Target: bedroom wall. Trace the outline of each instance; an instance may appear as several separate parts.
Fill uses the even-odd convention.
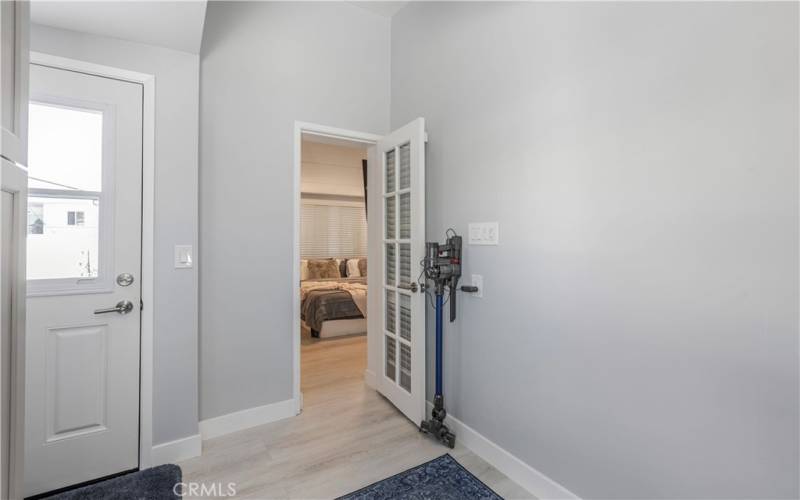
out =
[[[199,55],[164,48],[37,25],[31,27],[31,50],[44,53],[155,75],[156,94],[155,137],[155,289],[153,445],[196,435],[198,431],[198,388],[197,269],[175,269],[173,247],[177,244],[191,244],[197,249],[198,219],[198,133]]]
[[[465,246],[465,272],[484,275],[484,297],[461,299],[458,322],[446,326],[445,388],[449,411],[475,430],[584,498],[797,498],[798,493],[798,105],[798,5],[794,3],[443,3],[411,2],[392,21],[392,127],[424,115],[428,129],[427,159],[428,239],[441,240],[447,226],[466,234],[468,222],[499,221],[499,247]]]
[[[293,126],[297,120],[380,134],[388,130],[389,90],[389,20],[346,2],[209,2],[201,58],[201,91],[200,210],[201,228],[200,341],[201,420],[291,399],[292,395],[292,338],[291,295],[292,273],[297,263],[292,260],[292,182]]]
[[[367,257],[367,229],[364,196],[364,182],[362,160],[367,160],[367,150],[362,146],[348,146],[317,141],[326,139],[303,139],[301,149],[301,184],[300,253],[301,259]]]
[[[367,159],[367,153],[366,148],[358,147],[349,147],[304,140],[302,145],[301,180],[301,191],[303,195],[321,195],[354,197],[363,199],[364,193],[362,160]]]

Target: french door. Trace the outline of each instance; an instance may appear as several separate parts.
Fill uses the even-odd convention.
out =
[[[31,98],[29,113],[29,172],[27,218],[27,331],[25,496],[34,495],[139,467],[139,363],[140,341],[142,142],[142,88],[140,84],[37,65],[30,66]]]
[[[376,145],[382,176],[382,208],[380,212],[382,248],[380,305],[382,321],[381,348],[381,370],[377,378],[377,389],[417,426],[425,417],[425,348],[425,295],[417,282],[420,272],[420,263],[424,256],[425,248],[425,129],[423,118],[419,118],[384,137]]]

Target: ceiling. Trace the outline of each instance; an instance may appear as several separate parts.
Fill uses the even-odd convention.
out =
[[[31,19],[33,23],[65,29],[127,40],[179,50],[196,54],[200,51],[206,7],[206,0],[158,1],[103,1],[31,0]]]
[[[194,53],[200,53],[207,0],[181,0],[165,1],[161,0],[107,1],[31,0],[31,19],[33,23],[69,30],[133,41]],[[390,18],[406,5],[409,1],[351,1],[350,3],[384,17]]]
[[[390,18],[406,5],[410,2],[406,1],[354,1],[350,3],[371,11],[382,16]]]

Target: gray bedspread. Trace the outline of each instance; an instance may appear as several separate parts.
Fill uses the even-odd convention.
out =
[[[363,318],[363,316],[352,299],[350,293],[340,290],[313,290],[308,292],[307,296],[301,305],[301,317],[313,331],[319,332],[324,321],[343,319]],[[346,281],[366,282],[363,278],[360,280],[351,278]]]

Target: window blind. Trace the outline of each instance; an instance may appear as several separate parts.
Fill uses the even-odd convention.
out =
[[[364,204],[350,204],[342,205],[303,201],[301,205],[301,258],[305,259],[365,257],[367,253],[367,224]]]

